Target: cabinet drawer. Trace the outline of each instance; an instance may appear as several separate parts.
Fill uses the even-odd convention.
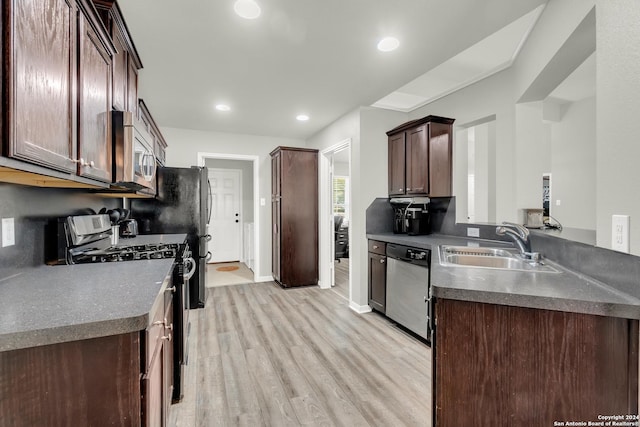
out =
[[[373,240],[369,240],[368,243],[368,251],[374,253],[382,255],[386,255],[386,243],[384,242]]]

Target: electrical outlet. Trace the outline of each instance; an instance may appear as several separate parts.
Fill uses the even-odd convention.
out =
[[[467,227],[467,236],[470,237],[480,237],[480,235],[479,228],[469,227]]]
[[[612,215],[612,249],[618,251],[622,252],[629,253],[630,249],[629,242],[629,231],[630,217],[627,215]]]
[[[561,205],[561,201],[562,200],[558,199],[556,201],[556,206],[560,206]]]
[[[14,218],[2,218],[2,247],[11,246],[15,244],[15,233]]]

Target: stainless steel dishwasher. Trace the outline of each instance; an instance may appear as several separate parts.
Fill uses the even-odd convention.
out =
[[[386,316],[431,343],[432,327],[431,321],[432,313],[432,307],[430,295],[430,251],[396,244],[386,244],[387,264]]]

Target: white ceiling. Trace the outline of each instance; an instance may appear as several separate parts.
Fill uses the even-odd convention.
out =
[[[439,1],[433,0],[258,0],[263,13],[257,20],[244,20],[233,13],[233,0],[128,0],[119,2],[144,66],[140,74],[139,92],[160,126],[297,138],[307,138],[349,111],[361,105],[369,105],[396,90],[543,4],[546,0],[486,0],[481,2],[474,0]],[[400,48],[393,52],[383,53],[376,50],[378,39],[391,34],[400,40]],[[228,103],[233,110],[225,113],[213,109],[216,103]],[[297,122],[294,116],[305,112],[312,118],[307,122]]]
[[[538,7],[437,66],[373,104],[376,107],[408,112],[434,101],[453,92],[507,68],[512,65],[543,10],[544,4]]]

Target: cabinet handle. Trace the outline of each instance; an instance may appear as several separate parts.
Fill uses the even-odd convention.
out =
[[[167,318],[165,318],[163,323],[165,324],[165,328],[172,331],[173,329],[173,325],[172,323],[167,325]]]
[[[176,290],[176,286],[172,286],[174,287],[168,288],[164,291],[166,292],[170,292],[174,293]]]
[[[387,261],[384,259],[380,259],[380,263],[383,264]]]
[[[164,325],[164,321],[156,321],[151,324],[153,325]]]
[[[403,188],[401,188],[397,191],[402,192],[403,192]]]
[[[373,245],[373,249],[377,249],[380,247],[377,245]]]
[[[173,335],[169,334],[165,336],[163,336],[159,339],[163,340],[172,341],[172,336]]]
[[[85,158],[80,158],[80,160],[75,162],[81,163],[80,164],[81,166],[86,167],[90,167],[90,168],[95,166],[95,165],[94,161],[92,161],[88,162],[83,159]]]
[[[411,188],[406,188],[406,191],[411,191]]]

